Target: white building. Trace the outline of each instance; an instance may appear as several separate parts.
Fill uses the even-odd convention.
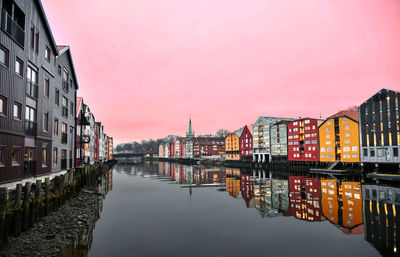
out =
[[[186,139],[184,143],[184,158],[193,158],[194,154],[193,156],[193,141],[190,139]]]
[[[253,125],[253,129],[252,133],[253,137],[253,160],[259,162],[269,162],[271,153],[270,140],[270,126],[281,120],[285,120],[285,118],[271,117],[266,117],[260,116]]]
[[[287,124],[290,120],[282,120],[270,126],[270,131],[271,155],[272,159],[279,158],[287,158],[288,150],[288,146],[287,139],[288,141],[287,132]]]

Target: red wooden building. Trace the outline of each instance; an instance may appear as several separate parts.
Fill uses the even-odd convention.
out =
[[[319,161],[319,152],[318,131],[318,127],[322,120],[315,119],[309,118],[304,118],[295,120],[288,123],[288,161],[316,162]]]
[[[252,159],[253,157],[253,139],[251,131],[251,127],[250,130],[247,125],[244,128],[242,133],[239,139],[240,149],[240,153],[241,159]]]
[[[170,152],[168,153],[170,153],[169,157],[172,158],[176,157],[175,156],[175,143],[173,140],[173,143],[172,141],[170,145],[169,143],[170,148]]]

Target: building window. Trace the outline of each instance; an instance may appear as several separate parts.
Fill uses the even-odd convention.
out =
[[[27,69],[27,77],[28,81],[29,81],[35,84],[36,86],[38,83],[38,72],[34,69],[32,67],[28,66]]]
[[[398,157],[399,156],[398,153],[398,148],[393,148],[393,155],[394,157]]]
[[[356,146],[352,146],[352,150],[353,152],[357,152],[358,151],[358,147]]]
[[[344,123],[348,122],[347,121],[346,117],[345,119],[344,117],[342,121],[344,122],[342,123]]]
[[[50,80],[49,78],[45,78],[44,89],[44,96],[48,98],[49,97],[50,85]]]
[[[58,75],[62,76],[61,75],[61,67],[59,64],[57,70]]]
[[[49,115],[48,113],[44,113],[43,116],[43,128],[44,132],[48,132],[49,126]]]
[[[64,123],[62,123],[61,139],[62,144],[63,143],[67,143],[68,139],[68,133],[67,135],[68,125]]]
[[[70,106],[70,115],[73,116],[73,104],[71,101]]]
[[[15,70],[16,74],[20,76],[21,77],[23,77],[23,61],[18,58],[16,58],[15,66]]]
[[[35,35],[35,29],[32,25],[30,33],[30,46],[33,50],[35,46],[35,37],[34,39]]]
[[[9,61],[8,62],[9,58],[9,52],[6,48],[1,45],[0,46],[0,64],[5,65],[3,66],[8,67]]]
[[[12,165],[14,165],[15,166],[20,164],[20,148],[18,147],[13,147],[11,151],[11,157]]]
[[[349,125],[345,125],[345,130],[350,130],[350,129]]]
[[[350,137],[350,133],[348,132],[346,132],[345,135],[346,137]]]
[[[36,122],[36,109],[32,108],[28,106],[26,106],[25,119],[25,120],[33,122]]]
[[[68,100],[67,98],[63,96],[62,101],[63,101],[62,105],[63,103],[62,110],[62,114],[64,117],[68,117]]]
[[[68,92],[69,88],[68,82],[69,80],[69,74],[67,70],[65,69],[63,69],[62,82],[62,86],[65,91]]]
[[[5,148],[4,146],[0,146],[0,167],[4,167],[5,165]]]
[[[14,105],[13,111],[13,115],[14,119],[21,120],[22,116],[22,105],[19,103],[15,102]]]
[[[7,99],[5,97],[1,96],[0,97],[0,115],[4,115],[4,117],[7,113]]]
[[[58,152],[57,148],[54,148],[53,151],[53,165],[56,166],[58,162]]]
[[[39,32],[36,32],[35,39],[35,51],[38,55],[39,49]]]
[[[58,135],[58,119],[55,119],[54,122],[54,134],[57,135]]]
[[[60,106],[60,91],[57,89],[56,89],[54,94],[55,94],[54,100],[56,105],[56,106]]]
[[[43,147],[42,150],[42,167],[46,167],[47,165],[47,147]]]
[[[371,157],[375,157],[375,149],[370,149],[370,155]]]
[[[49,47],[47,46],[46,45],[45,52],[45,58],[49,63],[51,60],[51,51]]]
[[[368,157],[368,149],[363,149],[363,153],[364,157]]]

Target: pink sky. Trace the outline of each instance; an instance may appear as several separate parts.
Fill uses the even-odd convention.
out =
[[[258,116],[310,117],[325,117],[343,108],[361,103],[382,88],[400,89],[400,2],[396,0],[278,0],[115,0],[42,0],[51,27],[57,43],[70,45],[80,86],[79,93],[91,107],[96,119],[105,125],[106,133],[112,136],[117,143],[129,141],[163,137],[169,134],[185,135],[190,114],[196,134],[214,133],[220,128],[232,130],[254,122]]]

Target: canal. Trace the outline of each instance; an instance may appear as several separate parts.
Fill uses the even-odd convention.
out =
[[[397,249],[400,234],[399,217],[395,214],[400,213],[400,188],[382,183],[378,184],[372,181],[361,183],[359,178],[334,178],[302,175],[296,174],[284,175],[278,172],[224,168],[209,168],[166,163],[120,165],[113,168],[104,183],[105,191],[98,219],[87,234],[82,236],[85,245],[79,242],[64,250],[60,256],[192,256],[308,256],[398,256]]]

